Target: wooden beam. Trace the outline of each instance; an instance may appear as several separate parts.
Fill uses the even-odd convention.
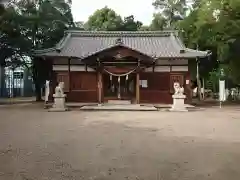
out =
[[[156,60],[153,62],[153,72],[155,72]]]
[[[140,77],[139,73],[140,69],[140,60],[138,60],[138,66],[136,74],[136,104],[139,104],[140,102],[140,88],[139,90],[140,86]]]
[[[98,70],[98,103],[101,104],[102,102],[102,75],[101,71]]]
[[[97,72],[98,76],[97,74],[98,78],[98,103],[101,104],[102,102],[102,76],[101,63],[99,58],[97,58],[97,66],[98,64],[97,68]]]
[[[113,64],[137,64],[137,62],[132,62],[134,61],[130,62],[132,61],[127,62],[115,61],[106,61],[101,63],[106,64],[112,63]]]
[[[139,79],[140,75],[139,77],[139,72],[137,72],[136,77],[136,104],[139,104],[140,102],[140,91],[139,87],[140,83],[140,77]]]
[[[71,90],[71,66],[70,68],[71,62],[71,58],[68,58],[68,74],[69,88],[69,93]]]

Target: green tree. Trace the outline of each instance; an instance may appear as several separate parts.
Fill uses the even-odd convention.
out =
[[[212,68],[217,68],[217,64],[220,60],[221,67],[224,68],[226,73],[230,80],[237,84],[240,84],[240,73],[238,69],[240,63],[239,59],[240,59],[239,49],[240,41],[240,1],[236,0],[196,0],[190,13],[184,20],[180,22],[178,28],[182,30],[182,34],[184,41],[189,47],[194,48],[198,45],[200,50],[204,50],[209,49],[212,51],[213,55],[211,59],[211,63],[213,64]],[[203,69],[207,72],[207,71],[211,71],[208,66],[205,65]],[[210,73],[209,78],[213,75]]]
[[[24,55],[32,57],[32,53],[34,49],[42,49],[54,46],[63,36],[65,30],[69,28],[74,26],[73,20],[71,12],[71,5],[69,1],[61,0],[40,0],[32,1],[21,0],[12,2],[8,7],[1,21],[1,28],[0,26],[1,38],[5,40],[1,42],[0,51],[0,55],[3,56],[4,62],[8,58],[15,59],[23,56]],[[32,58],[33,80],[34,78],[36,93],[36,100],[41,100],[41,87],[45,81],[48,75],[46,66],[44,66],[44,61],[40,61],[36,58]],[[5,51],[7,47],[8,51]]]
[[[21,0],[17,3],[22,21],[22,32],[24,32],[26,37],[31,40],[31,49],[42,49],[52,47],[63,37],[65,30],[74,25],[70,6],[69,1],[61,0],[54,0],[50,1],[46,0],[39,0],[34,2]],[[50,70],[45,68],[49,66],[44,66],[43,62],[39,62],[38,58],[33,58],[33,78],[35,83],[36,95],[36,100],[41,100],[41,88],[50,74],[45,72]],[[28,55],[31,56],[31,54]]]
[[[121,30],[128,31],[135,31],[139,30],[142,26],[143,25],[142,22],[138,21],[135,21],[135,19],[133,15],[127,17],[126,18],[125,16],[122,27],[121,26]]]
[[[240,1],[226,0],[219,1],[215,0],[212,0],[206,4],[206,0],[204,0],[200,3],[201,7],[198,15],[199,17],[197,25],[199,30],[206,23],[212,25],[211,27],[212,37],[207,37],[212,40],[206,43],[210,43],[216,47],[217,51],[217,58],[222,62],[224,62],[226,71],[231,78],[236,84],[240,84],[240,72],[235,68],[239,66],[239,59],[240,57],[238,51],[231,50],[236,43],[239,39],[240,35]]]
[[[85,24],[84,22],[80,21],[76,22],[74,22],[75,26],[74,28],[77,30],[85,30],[86,29]]]
[[[151,30],[150,26],[144,25],[140,27],[142,28],[139,29],[139,31],[150,31]]]
[[[184,17],[185,17],[186,13],[186,11],[188,8],[186,4],[186,0],[156,0],[153,2],[153,6],[157,9],[161,11],[162,11],[163,16],[165,17],[168,23],[168,27],[172,27],[175,22],[179,19],[179,16]]]
[[[3,12],[4,14],[5,9],[4,5],[0,3],[0,16],[2,16]]]
[[[167,19],[164,17],[163,16],[161,13],[156,13],[153,15],[153,19],[150,25],[150,29],[153,30],[163,30],[167,25]]]
[[[90,16],[86,24],[88,30],[104,30],[111,31],[120,30],[123,25],[123,22],[121,16],[117,15],[115,11],[111,9],[106,6],[106,7],[103,8],[95,11],[93,15]]]
[[[190,11],[189,15],[185,17],[182,21],[179,21],[176,25],[180,32],[186,46],[194,49],[203,50],[210,50],[214,51],[215,47],[212,40],[213,40],[215,36],[215,32],[212,31],[212,28],[213,24],[209,23],[210,22],[204,23],[200,26],[199,25],[199,15],[200,7],[194,5],[192,9]],[[194,63],[194,66],[198,65],[196,63],[198,63],[199,71],[199,76],[196,75],[197,85],[198,83],[199,97],[201,101],[201,94],[200,90],[201,86],[201,82],[200,79],[202,78],[206,79],[209,75],[209,72],[214,68],[216,63],[212,63],[217,61],[217,59],[211,59],[211,61],[207,59],[208,60],[201,60]]]
[[[21,27],[16,23],[20,20],[18,15],[14,8],[10,7],[8,7],[3,9],[0,17],[0,61],[1,65],[6,65],[6,59],[14,57],[18,56],[16,55],[22,56],[27,50],[28,43],[25,40],[21,33]],[[19,45],[23,46],[22,47],[21,49]]]
[[[138,21],[136,21],[134,16],[132,15],[123,18],[125,19],[123,21],[120,15],[119,15],[113,10],[107,7],[104,7],[104,8],[97,10],[90,16],[85,26],[87,30],[107,31],[136,31],[142,28],[142,22]]]

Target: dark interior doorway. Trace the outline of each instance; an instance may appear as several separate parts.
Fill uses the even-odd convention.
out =
[[[104,94],[104,98],[108,100],[131,100],[135,97],[136,93],[136,74],[132,74],[125,76],[110,76],[112,75],[105,73],[107,74],[103,74],[103,86],[104,86],[103,90]]]

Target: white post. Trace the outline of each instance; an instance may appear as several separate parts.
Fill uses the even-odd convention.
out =
[[[203,95],[203,101],[205,98],[205,81],[203,77],[202,81],[203,79],[203,93],[202,91]]]
[[[222,101],[223,103],[226,99],[225,90],[225,80],[219,80],[219,101],[220,105],[219,103],[220,108],[222,108]]]

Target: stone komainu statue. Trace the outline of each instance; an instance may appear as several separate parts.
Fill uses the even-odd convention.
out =
[[[180,83],[178,82],[174,82],[174,89],[175,93],[173,94],[178,95],[183,95],[184,93],[184,88],[180,86]]]
[[[58,97],[60,97],[64,95],[64,91],[63,90],[64,86],[64,82],[59,82],[58,86],[56,86],[55,91],[55,95]]]

